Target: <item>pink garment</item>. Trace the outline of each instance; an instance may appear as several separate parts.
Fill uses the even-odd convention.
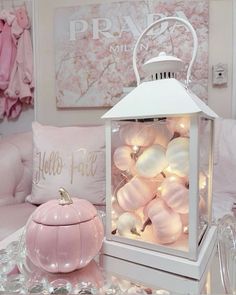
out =
[[[7,99],[6,97],[6,102],[5,111],[6,117],[9,118],[13,119],[17,118],[20,114],[22,110],[22,102],[18,99],[20,98],[12,99]]]
[[[32,84],[33,66],[33,56],[32,49],[31,38],[29,30],[24,30],[20,36],[18,40],[17,52],[15,62],[11,73],[9,85],[6,91],[5,90],[5,95],[10,98],[19,98],[23,102],[27,103],[32,100],[32,87],[31,82]]]
[[[2,21],[0,18],[0,32],[2,32],[4,25],[3,19]]]
[[[0,120],[4,119],[5,113],[5,107],[6,99],[3,92],[0,90]]]
[[[25,9],[24,5],[23,7],[18,8],[15,13],[16,13],[16,16],[17,22],[22,29],[28,29],[30,28],[30,24],[26,9]]]
[[[0,58],[0,89],[5,89],[8,87],[10,75],[15,58],[16,54],[16,46],[13,41],[13,39],[11,33],[11,28],[8,24],[7,21],[4,25],[2,33],[1,32],[2,38],[2,48]]]
[[[22,110],[22,105],[23,105],[19,98],[10,99],[5,96],[2,94],[0,94],[0,119],[2,119],[6,116],[8,118],[14,119],[18,117],[20,114]]]
[[[2,44],[2,32],[4,27],[4,23],[3,20],[0,19],[0,54],[1,56]]]
[[[15,15],[13,11],[4,9],[0,11],[0,19],[7,23],[10,27],[11,26],[15,18]]]

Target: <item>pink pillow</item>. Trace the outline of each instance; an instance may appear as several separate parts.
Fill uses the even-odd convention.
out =
[[[34,149],[33,160],[33,176],[32,193],[27,197],[27,201],[36,204],[41,204],[49,200],[54,199],[59,197],[59,188],[63,187],[69,192],[72,197],[77,197],[86,199],[97,206],[105,203],[105,137],[104,126],[68,127],[62,127],[44,126],[36,122],[32,123]]]

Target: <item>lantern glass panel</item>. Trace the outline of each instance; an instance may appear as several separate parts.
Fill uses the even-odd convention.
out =
[[[209,225],[210,213],[211,203],[210,205],[211,195],[211,182],[212,166],[211,162],[212,156],[212,120],[207,119],[203,117],[200,117],[199,130],[199,242],[200,242]]]
[[[186,252],[188,251],[188,223],[189,201],[189,191],[188,187],[189,179],[189,141],[190,119],[187,115],[183,117],[171,117],[124,121],[111,121],[111,195],[110,206],[111,210],[110,215],[110,234],[112,239],[121,238],[132,245],[134,241],[145,242],[145,247],[153,249],[156,246],[166,247]]]

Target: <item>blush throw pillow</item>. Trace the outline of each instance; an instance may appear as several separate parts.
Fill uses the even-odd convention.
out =
[[[59,197],[59,188],[64,187],[72,197],[77,197],[86,199],[95,205],[101,205],[105,203],[105,137],[104,126],[68,127],[43,126],[37,122],[32,123],[34,149],[33,154],[33,174],[32,193],[27,197],[27,201],[36,204],[41,204],[49,200],[54,199]]]

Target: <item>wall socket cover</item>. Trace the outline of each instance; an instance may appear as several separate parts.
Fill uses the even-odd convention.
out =
[[[212,81],[213,85],[223,85],[227,84],[228,80],[228,65],[226,64],[219,63],[217,64],[212,66]]]

